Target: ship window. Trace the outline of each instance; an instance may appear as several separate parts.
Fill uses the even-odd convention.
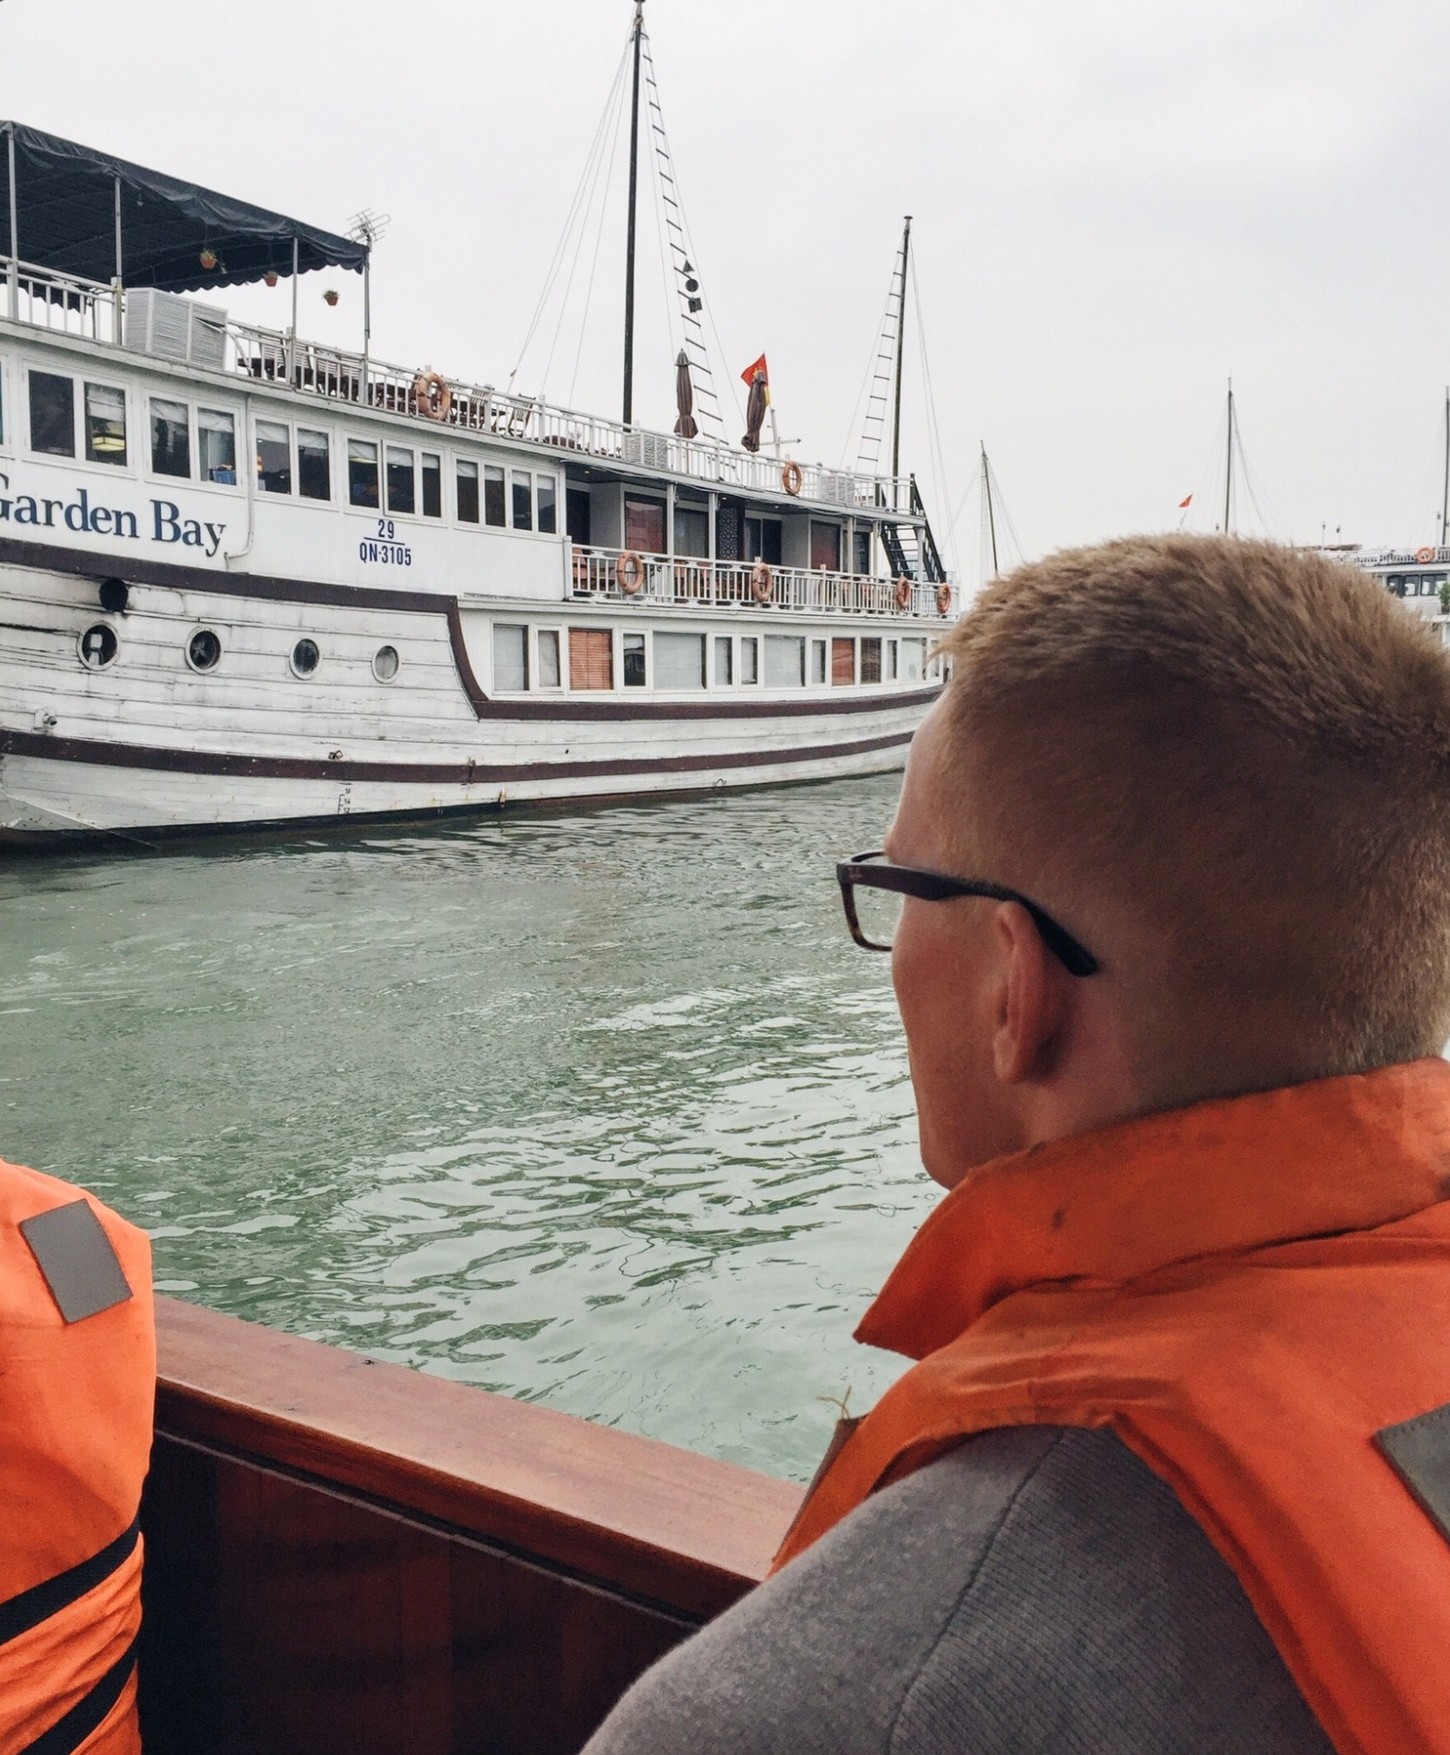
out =
[[[871,554],[872,542],[870,528],[856,528],[853,533],[852,539],[853,559],[853,570],[858,575],[869,575],[871,571]]]
[[[904,639],[899,642],[900,650],[900,673],[903,680],[916,682],[922,678],[925,667],[925,641],[918,639]]]
[[[557,532],[557,506],[555,477],[540,473],[536,478],[537,508],[537,528],[542,533],[553,534]]]
[[[72,378],[32,370],[29,375],[30,427],[31,449],[39,453],[71,457],[75,455],[74,388]]]
[[[782,523],[777,519],[747,517],[745,521],[747,560],[762,560],[773,566],[782,564]]]
[[[181,478],[190,478],[189,412],[186,404],[163,399],[152,399],[150,406],[152,469],[157,474]]]
[[[646,682],[646,668],[645,639],[643,633],[625,633],[622,637],[623,682],[625,687],[644,687]]]
[[[529,530],[533,528],[533,499],[531,474],[526,471],[514,470],[512,474],[512,524],[515,529]]]
[[[88,669],[97,670],[106,668],[114,661],[118,651],[118,638],[113,628],[108,623],[97,623],[86,629],[78,641],[78,651],[81,662]]]
[[[882,681],[882,643],[880,637],[862,637],[860,644],[860,680],[862,684],[876,684]]]
[[[675,554],[691,558],[707,558],[709,553],[708,515],[704,510],[677,506],[675,514]]]
[[[85,387],[86,438],[86,455],[89,460],[122,466],[127,462],[125,393],[119,388],[86,382]]]
[[[831,682],[833,686],[850,686],[856,682],[855,640],[849,637],[837,637],[831,641]]]
[[[290,433],[286,424],[259,421],[255,422],[258,491],[283,495],[290,494],[292,485]]]
[[[456,464],[457,517],[459,521],[476,524],[480,521],[480,511],[478,465],[473,461],[459,460]]]
[[[824,685],[826,681],[826,642],[822,640],[813,640],[811,644],[811,682],[815,685]]]
[[[441,459],[439,455],[425,452],[421,454],[421,507],[424,517],[442,518]]]
[[[538,687],[543,688],[557,688],[561,686],[560,636],[557,630],[541,630],[538,634]]]
[[[572,690],[611,690],[614,686],[612,633],[606,629],[569,628],[569,685]]]
[[[298,489],[300,496],[321,501],[331,501],[330,466],[330,441],[327,432],[299,428],[297,432],[297,461]]]
[[[732,651],[732,640],[727,636],[715,638],[714,647],[714,681],[717,686],[730,686],[733,680]]]
[[[758,641],[755,637],[743,637],[740,642],[740,680],[742,684],[753,685],[759,682]]]
[[[840,571],[841,530],[838,525],[811,520],[809,533],[810,547],[810,563],[812,570]]]
[[[375,442],[348,439],[349,502],[355,506],[376,509],[379,502],[379,479],[378,448]]]
[[[527,637],[528,629],[522,626],[496,624],[494,628],[493,649],[493,687],[496,692],[517,692],[528,689]]]
[[[411,449],[388,445],[386,449],[386,478],[387,510],[392,513],[413,514],[416,510],[415,497],[414,455]]]
[[[703,689],[705,684],[706,643],[704,634],[676,632],[656,632],[653,637],[654,680],[656,689],[667,690]]]
[[[220,636],[211,629],[199,629],[190,636],[186,650],[187,661],[192,668],[200,672],[206,672],[215,667],[219,661],[222,650]]]
[[[506,523],[505,474],[503,466],[485,465],[484,476],[484,517],[486,525],[503,527]]]
[[[767,687],[790,687],[803,686],[805,682],[805,639],[799,636],[767,635],[765,641],[764,681]]]
[[[375,677],[379,682],[391,682],[398,674],[400,666],[399,654],[394,646],[384,645],[377,650],[372,663],[372,670]]]
[[[898,644],[896,640],[891,639],[886,642],[886,680],[891,681],[897,680],[898,674]]]
[[[316,643],[309,638],[303,638],[296,643],[292,651],[290,663],[294,674],[300,678],[304,678],[315,672],[320,661],[320,651]]]
[[[234,418],[230,413],[200,408],[197,413],[197,431],[199,472],[202,479],[230,485],[236,485],[236,451]]]
[[[643,554],[661,554],[665,552],[665,506],[658,501],[625,500],[625,549]]]

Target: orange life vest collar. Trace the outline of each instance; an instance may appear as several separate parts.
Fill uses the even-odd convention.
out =
[[[999,1158],[977,1168],[941,1202],[919,1230],[856,1331],[857,1340],[920,1360],[957,1337],[1003,1297],[1032,1286],[1068,1281],[1123,1284],[1182,1260],[1309,1237],[1376,1228],[1450,1197],[1450,1063],[1433,1059],[1150,1115]]]
[[[1450,1065],[1428,1061],[1148,1117],[982,1166],[943,1202],[912,1243],[858,1334],[918,1359],[869,1415],[841,1433],[776,1561],[784,1565],[881,1487],[929,1462],[972,1433],[1010,1425],[1107,1426],[1169,1483],[1230,1565],[1340,1755],[1450,1755],[1450,1512],[1436,1512],[1390,1446],[1450,1401]]]

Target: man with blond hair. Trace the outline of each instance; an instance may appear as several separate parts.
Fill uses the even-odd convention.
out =
[[[1450,1029],[1450,660],[1429,633],[1357,571],[1269,544],[1181,538],[1131,540],[1055,556],[991,585],[945,642],[952,678],[915,740],[887,848],[839,867],[847,920],[858,944],[891,951],[928,1172],[947,1190],[857,1332],[916,1361],[866,1418],[843,1425],[767,1583],[638,1683],[590,1745],[591,1755],[732,1751],[1134,1755],[1446,1755],[1450,1733],[1450,1069],[1437,1057]]]

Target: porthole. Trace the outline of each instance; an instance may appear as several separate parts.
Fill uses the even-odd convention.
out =
[[[397,649],[390,645],[384,645],[378,649],[372,663],[374,677],[381,682],[391,682],[398,673],[400,662]]]
[[[116,658],[120,646],[114,629],[108,623],[96,623],[89,627],[80,635],[78,643],[78,654],[83,665],[89,670],[101,670],[107,668]]]
[[[317,669],[320,659],[320,652],[316,643],[309,638],[301,638],[294,646],[291,656],[291,667],[294,674],[300,678],[308,677]]]
[[[191,634],[186,650],[187,661],[192,668],[200,672],[210,671],[219,661],[222,650],[220,637],[214,630],[202,628]]]

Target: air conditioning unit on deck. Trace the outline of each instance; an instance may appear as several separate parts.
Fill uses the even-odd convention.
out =
[[[646,432],[626,431],[623,436],[622,449],[622,461],[654,469],[667,470],[671,467],[671,443],[667,437]]]
[[[151,288],[138,288],[125,293],[124,345],[132,350],[179,362],[216,369],[225,368],[226,312],[222,309],[199,304],[188,298]]]

